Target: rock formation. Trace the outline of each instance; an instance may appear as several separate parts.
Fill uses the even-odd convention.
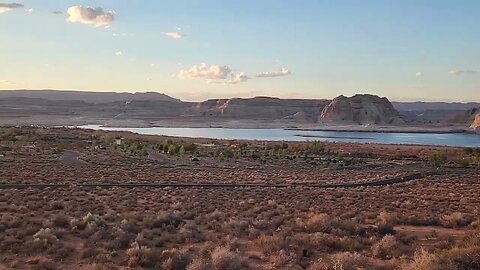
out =
[[[245,99],[241,98],[208,100],[208,101],[197,103],[186,113],[193,116],[216,117],[240,119],[244,118],[251,119],[284,119],[292,118],[305,120],[310,119],[310,121],[315,122],[316,115],[320,112],[329,101],[325,100],[289,99],[283,99],[267,97],[257,97]]]
[[[480,134],[480,108],[478,108],[472,123],[470,126],[470,128],[471,128],[479,134]]]
[[[383,98],[373,95],[362,94],[351,97],[340,96],[336,98],[323,109],[319,117],[319,122],[326,123],[360,124],[375,124],[379,125],[388,124],[401,124],[405,122],[405,117],[396,110],[387,98],[383,97]]]

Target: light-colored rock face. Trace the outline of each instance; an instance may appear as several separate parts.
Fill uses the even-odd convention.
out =
[[[471,128],[476,131],[476,132],[480,134],[480,112],[478,112],[475,117],[470,127]]]
[[[258,97],[254,98],[244,99],[239,98],[229,99],[210,100],[199,103],[192,107],[188,114],[193,115],[208,117],[241,118],[264,119],[301,119],[304,121],[315,121],[318,114],[329,101],[325,100],[312,100],[290,99],[281,99],[265,97]]]
[[[400,124],[405,122],[405,118],[395,109],[388,99],[372,95],[356,95],[352,97],[338,96],[323,109],[319,117],[319,122],[353,124]]]

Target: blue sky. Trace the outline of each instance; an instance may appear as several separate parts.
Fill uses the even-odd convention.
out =
[[[227,97],[248,97],[262,95],[296,98],[332,98],[341,94],[370,93],[386,96],[393,100],[421,100],[480,101],[480,15],[480,1],[474,0],[375,0],[316,0],[292,1],[280,0],[208,1],[178,0],[174,1],[120,0],[89,1],[27,0],[15,0],[24,7],[10,8],[12,3],[0,0],[0,89],[68,89],[110,91],[158,91],[187,100]],[[88,11],[87,6],[104,8]],[[52,14],[59,10],[63,14]]]

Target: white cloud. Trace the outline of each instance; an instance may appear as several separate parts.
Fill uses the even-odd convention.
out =
[[[457,76],[461,75],[472,74],[477,73],[473,70],[465,69],[452,69],[454,70],[450,70],[449,73],[451,75]]]
[[[34,11],[34,9],[32,8],[28,9],[27,12],[28,14],[32,14]]]
[[[245,82],[249,80],[250,78],[245,73],[241,72],[242,73],[234,74],[230,74],[230,78],[225,82],[228,84],[236,84],[241,82]]]
[[[117,56],[122,56],[125,54],[121,51],[116,51],[114,54]]]
[[[282,68],[278,71],[272,72],[262,72],[255,75],[255,77],[262,78],[278,77],[287,76],[291,74],[291,73],[288,69],[284,68]]]
[[[120,37],[133,36],[133,34],[125,33],[113,33],[112,36],[116,37]]]
[[[210,66],[204,63],[200,64],[201,65],[196,65],[189,69],[180,71],[177,77],[183,80],[189,80],[197,78],[200,78],[208,80],[222,80],[226,79],[231,72],[230,68],[226,66],[212,65]]]
[[[19,3],[12,3],[8,4],[4,3],[0,3],[0,14],[10,11],[14,9],[20,8],[24,7],[24,5]]]
[[[426,75],[422,72],[417,72],[415,75],[415,76],[420,77],[422,77]]]
[[[163,34],[171,38],[176,39],[181,39],[186,36],[182,33],[178,32],[164,32]]]
[[[232,72],[232,70],[228,66],[212,65],[203,64],[196,65],[189,69],[182,70],[178,73],[177,78],[184,80],[189,80],[197,78],[204,79],[206,83],[213,84],[211,83],[220,84],[235,84],[248,81],[250,78],[246,74],[242,72],[237,74]]]
[[[95,8],[89,7],[73,6],[68,8],[67,12],[69,16],[68,21],[74,23],[78,23],[95,26],[96,27],[104,27],[108,28],[115,19],[115,11],[105,11],[100,7]]]

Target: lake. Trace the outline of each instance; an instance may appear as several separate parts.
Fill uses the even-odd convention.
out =
[[[391,133],[385,132],[381,133],[373,132],[313,131],[296,130],[274,129],[239,129],[217,128],[172,128],[160,127],[138,128],[128,128],[106,127],[95,125],[85,125],[78,128],[99,130],[116,131],[128,131],[140,134],[149,135],[160,135],[180,137],[221,139],[234,140],[254,140],[277,141],[321,141],[344,142],[376,143],[381,144],[405,144],[428,145],[460,146],[465,147],[480,147],[480,135],[459,133],[447,133],[443,134],[425,133]]]

